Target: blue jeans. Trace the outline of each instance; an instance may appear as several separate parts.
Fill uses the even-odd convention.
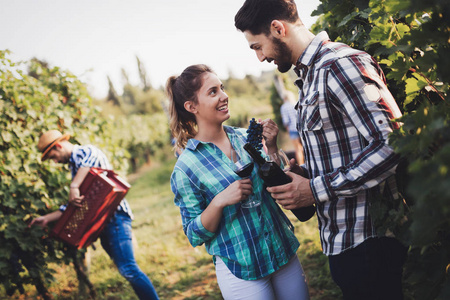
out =
[[[379,238],[370,238],[354,248],[337,255],[329,256],[329,261],[330,271],[333,279],[341,289],[345,300],[399,300],[403,299],[402,286],[402,277],[403,265],[406,259],[407,252],[407,248],[394,238],[381,237]]]
[[[114,262],[122,276],[129,281],[139,299],[145,299],[152,300],[159,299],[155,290],[150,280],[145,273],[141,271],[135,260],[133,251],[132,238],[131,219],[128,214],[127,214],[122,211],[117,211],[114,216],[105,228],[100,236],[102,246]]]

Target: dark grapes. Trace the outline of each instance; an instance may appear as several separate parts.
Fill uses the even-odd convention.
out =
[[[255,117],[250,120],[249,128],[248,126],[247,132],[248,136],[247,137],[247,142],[251,145],[257,150],[259,151],[263,148],[262,141],[263,138],[262,133],[262,126],[260,123],[256,122]]]

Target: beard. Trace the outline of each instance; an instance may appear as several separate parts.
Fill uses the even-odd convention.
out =
[[[279,39],[272,37],[272,41],[274,48],[274,60],[276,60],[278,70],[282,73],[288,72],[291,69],[292,65],[291,61],[292,53],[292,52],[286,44]]]

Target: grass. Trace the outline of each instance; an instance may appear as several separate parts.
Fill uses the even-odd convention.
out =
[[[173,203],[173,195],[170,189],[169,179],[175,161],[174,157],[164,162],[154,163],[131,181],[132,187],[126,197],[132,207],[135,218],[133,222],[133,232],[135,239],[135,255],[140,268],[149,276],[157,291],[160,299],[214,300],[222,298],[216,281],[214,267],[210,256],[203,247],[192,248],[183,232],[178,209]],[[317,221],[315,217],[307,222],[301,224],[289,211],[287,214],[295,226],[295,231],[301,245],[297,252],[306,274],[312,300],[329,300],[341,299],[341,294],[329,275],[328,261],[321,251],[317,226]],[[95,287],[99,299],[118,300],[132,300],[137,299],[130,285],[121,276],[101,246],[98,240],[94,244],[97,250],[90,249],[91,262],[90,271],[90,279]],[[78,283],[72,266],[65,266],[53,265],[56,271],[55,281],[49,288],[55,299],[77,299]],[[9,299],[38,299],[33,287],[27,286],[26,295],[15,295]]]

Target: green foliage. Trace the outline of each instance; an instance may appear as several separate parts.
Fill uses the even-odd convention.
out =
[[[450,3],[446,1],[432,0],[433,1],[365,0],[354,1],[348,0],[324,0],[313,14],[318,15],[323,14],[312,29],[316,32],[326,30],[332,40],[341,41],[355,47],[366,51],[376,58],[385,72],[389,88],[404,114],[401,120],[405,125],[391,135],[390,142],[403,157],[404,161],[398,169],[398,178],[402,194],[406,200],[393,203],[378,201],[372,208],[372,216],[379,223],[381,233],[388,229],[411,246],[405,273],[408,292],[406,296],[415,299],[448,299],[450,295],[449,273],[450,251],[450,212],[449,205],[450,195],[448,188],[450,181],[450,146],[449,125],[450,109],[449,105],[450,57],[449,35],[450,21]]]
[[[138,57],[136,57],[140,81],[140,85],[134,85],[130,84],[127,73],[122,68],[122,75],[125,82],[122,95],[118,95],[109,77],[108,76],[109,88],[108,96],[105,101],[97,100],[96,103],[103,108],[102,116],[110,121],[112,143],[118,145],[128,160],[130,167],[128,171],[135,172],[140,166],[150,162],[150,156],[154,154],[161,146],[170,142],[170,136],[167,116],[165,116],[164,104],[165,96],[163,90],[159,89],[153,89],[148,79],[145,67]]]
[[[246,95],[254,97],[259,98],[263,97],[262,90],[258,83],[256,81],[254,77],[250,75],[246,75],[243,79],[238,79],[231,76],[223,82],[227,93],[229,97],[235,97],[242,96]]]
[[[258,119],[273,118],[272,111],[269,102],[269,90],[273,80],[273,72],[267,72],[258,77],[248,75],[241,79],[234,78],[232,75],[227,79],[223,81],[225,87],[225,91],[229,97],[229,105],[231,113],[231,118],[226,123],[227,125],[248,128],[250,119],[254,118]]]
[[[144,65],[140,60],[139,57],[136,56],[139,74],[139,76],[141,83],[142,88],[144,92],[150,90],[152,87],[148,78],[145,66]]]
[[[267,97],[261,100],[253,97],[250,95],[245,95],[247,96],[233,97],[230,96],[229,105],[231,113],[231,118],[227,120],[226,125],[247,128],[249,124],[250,119],[254,118],[258,119],[273,118],[272,108]]]
[[[138,86],[134,86],[130,84],[126,84],[123,88],[123,93],[119,100],[121,104],[121,108],[124,114],[128,115],[135,114],[149,114],[158,113],[163,111],[162,101],[165,97],[163,91],[159,90],[150,89],[144,90]]]
[[[450,193],[448,187],[450,183],[450,128],[449,124],[450,116],[450,108],[447,102],[442,102],[436,105],[425,103],[419,107],[415,113],[405,115],[402,119],[404,126],[392,136],[393,145],[409,162],[405,173],[408,179],[405,187],[404,194],[407,200],[411,205],[411,212],[408,217],[409,231],[402,237],[412,245],[406,270],[408,282],[413,288],[413,296],[418,299],[441,299],[447,299],[449,295],[449,280],[448,267],[450,259],[450,209],[449,205]]]
[[[27,223],[35,216],[43,214],[55,209],[67,199],[68,171],[64,166],[56,166],[50,163],[42,164],[36,145],[41,133],[52,128],[71,133],[78,139],[88,139],[93,142],[98,141],[105,129],[106,123],[97,118],[97,112],[92,106],[84,85],[71,74],[58,68],[49,68],[43,63],[33,59],[28,65],[29,76],[24,71],[25,63],[15,63],[8,59],[8,51],[0,51],[0,108],[3,112],[0,121],[1,132],[0,137],[0,217],[2,221],[0,228],[0,280],[9,295],[18,290],[23,292],[23,284],[33,283],[45,298],[46,292],[45,285],[52,277],[52,270],[47,268],[48,262],[61,259],[63,248],[50,241],[39,227],[28,228]]]
[[[0,118],[1,131],[0,136],[0,217],[2,221],[0,228],[0,280],[9,296],[16,291],[23,292],[23,284],[33,284],[45,299],[49,298],[46,286],[52,279],[53,270],[48,267],[50,262],[70,263],[70,257],[66,257],[69,249],[64,245],[48,238],[47,232],[36,226],[28,228],[28,224],[34,217],[51,212],[67,201],[70,173],[67,166],[55,164],[51,162],[42,163],[36,146],[42,132],[53,129],[72,134],[72,143],[97,145],[109,157],[115,170],[121,173],[126,173],[130,164],[134,170],[149,159],[163,144],[169,142],[167,119],[162,110],[161,101],[161,91],[149,90],[136,93],[134,109],[160,111],[154,114],[134,114],[127,116],[121,110],[119,117],[104,117],[98,107],[94,105],[83,84],[73,75],[56,67],[51,68],[45,63],[34,59],[27,63],[15,63],[8,58],[9,51],[0,51],[0,109],[4,112]]]
[[[156,113],[154,114],[134,115],[118,117],[110,117],[112,122],[111,123],[114,129],[114,133],[112,136],[112,143],[118,146],[123,151],[125,156],[129,159],[131,171],[136,171],[138,167],[146,163],[150,162],[150,156],[154,155],[160,148],[169,143],[169,136],[167,116],[163,113]]]
[[[108,136],[105,137],[108,143],[115,145],[113,154],[127,159],[122,162],[122,170],[126,173],[131,172],[135,172],[143,165],[150,162],[150,156],[154,155],[162,146],[170,143],[170,138],[168,122],[166,114],[162,112],[142,114],[125,114],[121,109],[117,110],[117,106],[111,106],[103,102],[102,103],[96,102],[103,106],[100,115],[108,121]]]
[[[137,56],[136,59],[140,81],[140,85],[133,85],[130,83],[128,75],[125,69],[121,69],[124,82],[122,95],[119,96],[110,78],[107,77],[109,88],[108,94],[106,98],[107,102],[110,102],[114,105],[120,107],[122,114],[126,115],[135,114],[149,114],[158,113],[163,111],[163,99],[165,98],[164,93],[161,89],[153,89],[147,75],[147,72],[144,65]]]
[[[260,87],[256,83],[253,77],[249,75],[241,79],[237,79],[230,73],[229,78],[224,80],[223,81],[225,91],[229,97],[229,105],[231,113],[231,118],[227,121],[227,125],[239,127],[247,127],[249,121],[253,116],[253,112],[249,113],[254,105],[258,106],[256,99],[263,99],[264,97]]]
[[[50,262],[69,263],[68,250],[63,244],[48,238],[47,232],[36,226],[29,228],[28,224],[32,218],[55,210],[63,203],[67,201],[70,178],[67,166],[41,162],[39,153],[36,146],[41,133],[50,129],[55,129],[72,135],[72,142],[80,144],[93,144],[101,148],[110,159],[116,171],[123,173],[128,170],[128,163],[124,158],[129,158],[132,166],[136,168],[138,161],[148,161],[150,156],[168,139],[167,119],[162,112],[161,91],[150,90],[142,91],[129,86],[124,90],[129,96],[124,108],[140,112],[129,117],[108,119],[103,117],[98,107],[94,106],[83,84],[73,75],[56,67],[51,68],[44,62],[34,59],[27,63],[15,63],[8,58],[9,51],[0,51],[0,108],[3,113],[0,119],[1,132],[0,137],[0,217],[2,221],[0,228],[0,280],[9,296],[18,291],[23,293],[25,284],[33,284],[44,299],[50,298],[46,287],[52,279],[53,270],[47,266]],[[157,110],[158,114],[146,115],[141,113]]]
[[[284,100],[280,97],[279,93],[276,88],[275,83],[272,83],[270,89],[270,102],[272,107],[273,113],[273,119],[277,124],[280,130],[287,131],[282,121],[281,113],[280,109],[284,102]],[[298,90],[296,86],[292,83],[297,77],[294,71],[290,70],[292,71],[287,73],[281,74],[283,73],[276,72],[274,76],[280,76],[282,80],[285,89],[294,93],[294,95],[297,95]],[[275,77],[274,81],[278,79]]]

